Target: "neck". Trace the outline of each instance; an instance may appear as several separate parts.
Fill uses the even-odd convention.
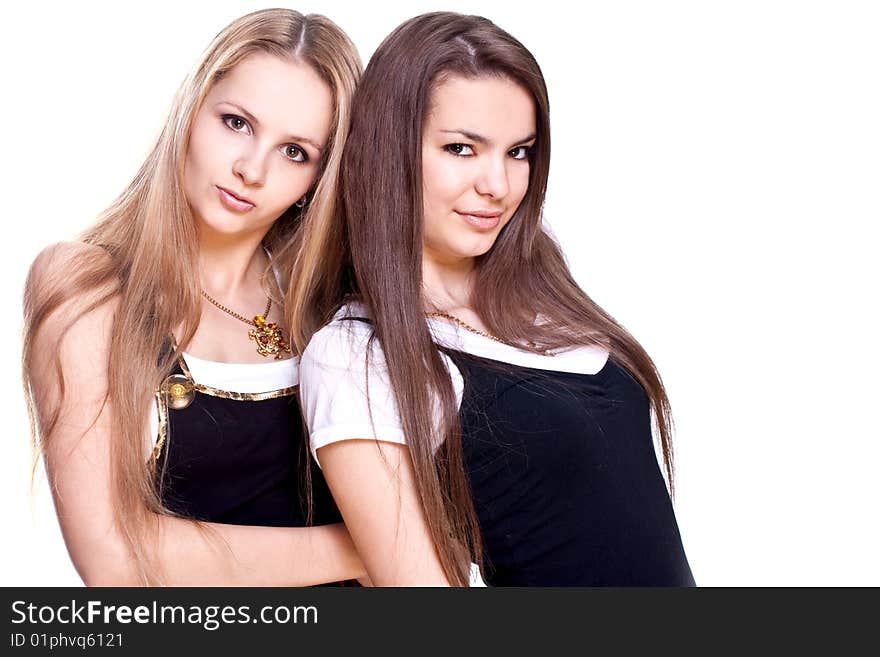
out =
[[[452,260],[443,260],[433,257],[426,248],[423,252],[422,267],[422,284],[426,310],[442,310],[451,312],[463,308],[469,308],[475,268],[475,261],[472,257]]]
[[[255,284],[259,286],[261,277],[268,263],[268,259],[261,245],[263,234],[244,237],[238,236],[230,237],[219,235],[200,235],[200,248],[199,255],[201,282],[202,287],[213,296],[219,295],[225,298],[237,298],[245,295]]]

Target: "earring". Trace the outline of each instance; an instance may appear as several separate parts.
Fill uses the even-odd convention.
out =
[[[295,203],[296,206],[300,208],[304,207],[307,201],[307,196],[305,195]]]

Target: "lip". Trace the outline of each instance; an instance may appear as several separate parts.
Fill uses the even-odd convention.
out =
[[[459,211],[454,211],[463,218],[467,223],[476,228],[482,230],[492,230],[499,224],[502,213],[499,211],[473,210]]]
[[[220,186],[216,186],[221,203],[229,210],[240,213],[246,212],[254,208],[255,204],[245,197],[240,196],[229,190]]]

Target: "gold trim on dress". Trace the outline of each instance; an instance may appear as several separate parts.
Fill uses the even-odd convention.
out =
[[[276,390],[257,393],[245,393],[233,391],[227,391],[196,383],[183,357],[179,355],[178,362],[184,374],[189,380],[193,382],[193,388],[198,391],[211,396],[240,401],[261,401],[290,395],[295,392],[297,386],[292,386]]]
[[[226,391],[195,383],[194,389],[205,394],[216,397],[241,401],[261,401],[291,395],[295,392],[296,388],[295,386],[285,388],[278,390],[256,393],[246,393],[231,391]]]
[[[155,396],[157,405],[158,423],[158,431],[156,443],[152,451],[151,456],[148,462],[150,469],[154,470],[163,447],[166,441],[167,434],[168,420],[167,407],[165,399],[165,394],[161,391],[157,391]]]
[[[182,355],[178,355],[178,363],[185,376],[189,379],[194,382],[194,380],[190,371]]]

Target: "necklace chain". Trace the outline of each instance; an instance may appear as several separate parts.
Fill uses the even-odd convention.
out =
[[[456,316],[443,311],[435,311],[426,313],[426,317],[441,317],[449,320],[460,327],[473,333],[503,344],[517,348],[523,348],[518,345],[513,345],[490,333],[478,329],[465,322]],[[537,347],[531,340],[527,345],[527,350],[546,356],[556,356],[551,350],[543,350]]]
[[[253,327],[248,334],[249,339],[256,342],[258,353],[266,358],[272,356],[277,360],[282,359],[284,353],[293,353],[284,337],[282,329],[274,322],[270,323],[265,321],[271,308],[271,297],[267,297],[267,303],[264,314],[255,316],[252,321],[233,311],[212,298],[206,291],[202,289],[202,295],[217,308],[237,319]]]
[[[256,326],[257,325],[255,320],[250,320],[237,313],[225,306],[221,304],[213,298],[203,289],[202,293],[205,298],[219,309],[241,321],[252,326]],[[271,298],[267,296],[267,302],[266,309],[262,315],[263,319],[267,317],[271,308]]]

